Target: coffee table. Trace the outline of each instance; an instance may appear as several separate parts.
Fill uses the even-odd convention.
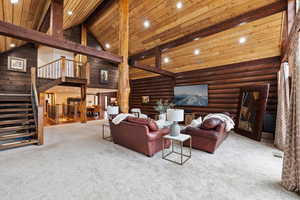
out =
[[[163,136],[162,141],[162,158],[164,159],[180,165],[182,165],[191,158],[192,140],[191,136],[189,135],[184,134],[180,134],[177,136],[173,136],[169,135]],[[189,150],[189,154],[184,154],[183,151],[183,143],[188,140],[190,140]],[[165,140],[170,140],[171,142],[171,150],[169,153],[165,154],[165,144],[164,146]],[[171,154],[176,154],[180,155],[180,161],[173,160],[169,158]],[[175,151],[174,148],[174,143],[179,143],[180,148],[180,152]]]

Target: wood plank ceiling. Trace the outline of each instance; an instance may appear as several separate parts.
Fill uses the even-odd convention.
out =
[[[176,4],[179,0],[145,0],[141,1],[135,0],[130,0],[130,55],[138,53],[182,36],[215,24],[247,12],[270,4],[280,0],[224,0],[220,1],[212,0],[180,0],[183,5],[181,9],[176,8]],[[283,14],[281,13],[250,23],[242,25],[233,29],[204,38],[173,49],[170,49],[163,53],[163,58],[168,57],[171,61],[167,64],[163,64],[162,68],[174,72],[179,72],[202,68],[217,66],[267,57],[280,55],[280,42],[282,18]],[[92,32],[102,44],[111,44],[108,50],[118,54],[119,43],[118,34],[119,21],[118,10],[118,5],[116,4],[104,12],[102,17],[92,24],[89,28]],[[148,72],[135,69],[131,69],[131,78],[135,79],[147,77],[156,75]],[[141,63],[154,66],[155,62],[154,58],[149,58]],[[246,43],[240,45],[238,41],[240,37],[246,37]],[[144,28],[143,23],[147,19],[150,23],[150,28]],[[200,55],[194,55],[194,49],[200,49]]]
[[[37,29],[41,21],[49,6],[51,0],[19,0],[19,2],[15,4],[10,3],[10,0],[0,0],[0,20],[20,26],[33,29]],[[83,22],[97,7],[104,0],[91,0],[87,1],[77,0],[64,0],[64,29],[66,29]],[[13,47],[9,46],[14,43],[16,47],[21,45],[25,42],[7,37],[0,36],[0,53]],[[68,15],[68,11],[72,11],[72,15]]]

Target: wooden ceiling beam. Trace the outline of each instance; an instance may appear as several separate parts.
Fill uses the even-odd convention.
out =
[[[287,3],[285,0],[281,0],[266,6],[253,10],[233,18],[224,21],[219,23],[197,31],[168,42],[140,53],[130,56],[130,59],[135,60],[143,59],[149,57],[155,56],[157,47],[162,51],[172,48],[174,48],[187,43],[193,41],[197,38],[202,38],[210,36],[217,33],[222,32],[235,27],[243,23],[249,23],[253,21],[284,11],[287,7]]]
[[[50,24],[50,9],[51,11],[50,7],[49,7],[42,21],[40,26],[38,28],[39,31],[45,33],[49,30]]]
[[[103,2],[95,9],[93,13],[90,13],[92,14],[88,16],[84,23],[85,25],[86,23],[87,27],[91,26],[93,24],[101,17],[105,10],[106,10],[114,4],[117,0],[103,0]]]
[[[140,64],[136,62],[130,62],[130,66],[134,68],[140,69],[146,71],[158,74],[165,76],[166,76],[170,77],[175,78],[176,74],[172,72],[167,71],[159,68],[146,65]]]
[[[94,57],[96,58],[103,59],[110,62],[119,64],[118,63],[122,62],[123,58],[121,56],[108,52],[84,46],[64,39],[54,37],[41,32],[26,28],[12,24],[4,22],[5,21],[0,21],[0,35],[2,35],[34,43],[51,47],[72,52]]]

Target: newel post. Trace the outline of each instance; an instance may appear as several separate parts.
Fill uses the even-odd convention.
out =
[[[61,56],[61,78],[63,82],[65,81],[66,73],[66,57],[65,56]]]

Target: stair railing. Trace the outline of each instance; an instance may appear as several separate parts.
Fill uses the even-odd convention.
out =
[[[37,88],[36,82],[37,84],[37,72],[35,67],[32,67],[31,70],[31,99],[34,117],[35,122],[36,126],[36,139],[38,140],[38,144],[40,145],[44,144],[44,135],[43,131],[44,127],[43,117],[43,106],[38,104],[40,103],[39,102]]]
[[[63,78],[62,79],[64,82],[66,77],[74,78],[87,79],[88,76],[87,71],[89,72],[89,70],[87,70],[88,63],[83,63],[78,61],[67,59],[63,56],[61,58],[38,68],[38,78],[53,79]]]

